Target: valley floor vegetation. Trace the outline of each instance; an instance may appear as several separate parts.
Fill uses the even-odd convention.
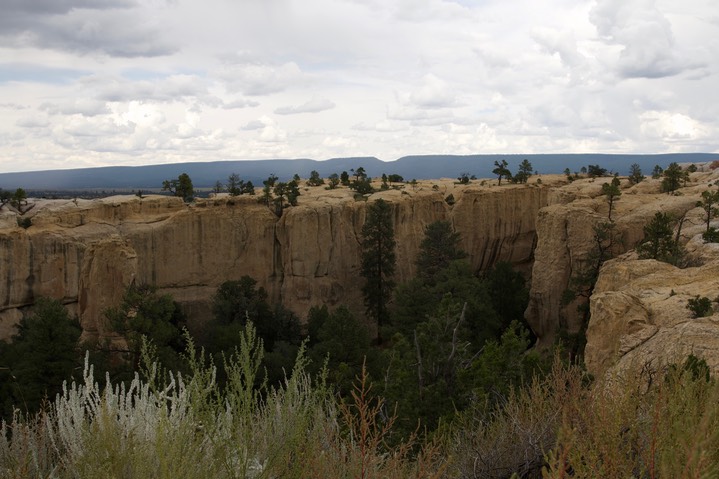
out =
[[[505,262],[476,275],[450,222],[438,221],[427,226],[415,263],[416,277],[396,286],[393,280],[395,245],[390,205],[379,199],[370,204],[362,234],[361,271],[366,311],[354,311],[346,306],[312,308],[304,322],[282,304],[271,304],[265,291],[249,275],[222,283],[212,298],[212,320],[190,335],[181,306],[151,285],[130,284],[120,305],[105,311],[106,323],[117,337],[80,345],[80,327],[58,300],[38,299],[32,314],[22,319],[11,343],[0,342],[0,477],[64,478],[204,477],[221,478],[460,478],[621,478],[719,477],[719,386],[701,357],[677,358],[677,364],[643,369],[643,377],[590,378],[581,366],[582,340],[573,338],[544,353],[529,349],[534,339],[522,316],[529,300],[524,278]],[[613,255],[611,204],[620,196],[618,179],[602,189],[610,205],[608,220],[595,230],[596,248],[586,272],[573,278],[567,302],[590,295],[601,263]],[[671,227],[655,241],[649,224],[639,252],[655,258],[679,258]],[[714,196],[703,199],[708,219],[716,213]]]

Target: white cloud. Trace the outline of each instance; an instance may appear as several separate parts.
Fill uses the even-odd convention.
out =
[[[274,113],[282,115],[289,115],[305,113],[316,113],[328,110],[333,108],[337,105],[330,100],[323,98],[314,98],[298,106],[288,106],[280,107],[274,110]]]
[[[109,164],[135,164],[239,158],[314,157],[369,155],[390,159],[409,154],[435,153],[614,152],[719,151],[719,74],[714,59],[719,58],[719,24],[711,1],[687,0],[679,4],[665,0],[518,0],[511,2],[463,0],[306,0],[237,1],[111,0],[12,0],[0,17],[0,84],[0,171]]]
[[[625,77],[656,78],[675,75],[685,70],[696,68],[702,65],[680,54],[677,48],[671,24],[663,13],[657,8],[655,0],[599,0],[591,12],[590,19],[595,25],[600,36],[609,44],[621,47],[615,66],[619,74]]]
[[[256,64],[226,64],[213,73],[225,86],[230,92],[240,92],[249,96],[258,96],[281,92],[292,86],[296,86],[307,81],[306,77],[296,63],[291,62],[278,65]]]

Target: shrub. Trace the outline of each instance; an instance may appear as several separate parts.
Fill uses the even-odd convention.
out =
[[[698,295],[693,298],[689,299],[686,306],[693,314],[695,318],[710,316],[713,312],[711,301],[708,297],[701,297]]]

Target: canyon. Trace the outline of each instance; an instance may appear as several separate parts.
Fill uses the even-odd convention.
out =
[[[497,184],[496,180],[480,180],[462,186],[448,179],[424,181],[358,198],[347,188],[302,187],[298,205],[286,209],[280,218],[251,196],[230,197],[223,195],[186,204],[179,198],[160,196],[118,196],[95,200],[39,200],[23,215],[33,223],[27,228],[18,227],[19,213],[5,205],[0,214],[0,339],[9,339],[20,319],[40,296],[59,298],[80,321],[86,340],[111,335],[103,311],[118,304],[128,284],[153,284],[180,303],[195,329],[210,317],[211,296],[222,282],[250,275],[266,290],[273,301],[281,301],[303,319],[311,306],[345,304],[359,311],[363,310],[360,286],[360,234],[368,204],[381,197],[392,204],[397,248],[396,282],[404,282],[415,274],[414,262],[426,225],[438,220],[449,220],[460,235],[472,267],[480,272],[500,261],[509,261],[531,281],[530,300],[525,316],[537,337],[537,348],[550,347],[560,329],[576,334],[587,328],[586,365],[595,376],[693,353],[705,357],[712,370],[719,370],[719,315],[694,319],[684,305],[697,294],[715,298],[719,284],[719,245],[701,242],[703,210],[695,205],[701,194],[719,175],[709,170],[691,174],[688,184],[675,195],[660,193],[660,181],[648,179],[632,187],[625,178],[612,215],[619,238],[617,257],[604,264],[590,302],[591,322],[585,326],[577,307],[583,298],[564,306],[561,300],[574,272],[578,271],[591,253],[595,225],[607,221],[608,205],[600,187],[608,178],[568,180],[560,175],[533,176],[527,184]],[[685,217],[681,240],[687,247],[687,267],[679,268],[652,260],[639,260],[632,249],[643,236],[643,228],[658,210]]]

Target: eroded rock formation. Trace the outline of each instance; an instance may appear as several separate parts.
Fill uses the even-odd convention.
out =
[[[175,197],[114,197],[92,201],[58,201],[39,204],[33,211],[31,228],[19,228],[14,218],[0,230],[0,275],[6,280],[0,284],[0,335],[7,338],[24,311],[39,295],[61,299],[80,319],[86,338],[105,335],[104,309],[118,303],[126,286],[132,282],[154,284],[181,303],[195,325],[209,317],[210,299],[221,282],[250,275],[276,300],[280,300],[302,317],[312,305],[345,303],[362,311],[359,270],[361,229],[368,203],[382,197],[393,204],[397,245],[397,281],[407,281],[414,273],[414,262],[426,225],[439,219],[450,220],[461,234],[474,268],[485,268],[502,259],[529,266],[532,258],[538,211],[548,203],[550,186],[530,185],[491,187],[454,185],[450,180],[376,193],[367,200],[356,200],[348,189],[305,188],[298,206],[287,209],[280,219],[250,196],[201,200],[187,206]],[[444,199],[450,194],[456,199],[452,206]]]

